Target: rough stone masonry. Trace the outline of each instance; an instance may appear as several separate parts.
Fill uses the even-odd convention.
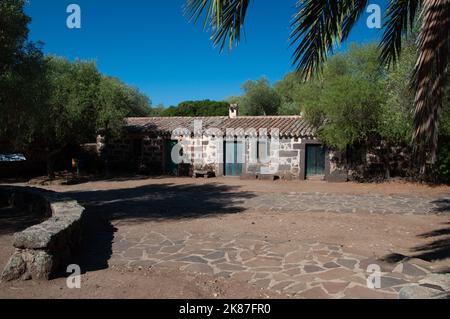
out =
[[[1,275],[1,281],[7,281],[22,279],[41,279],[48,280],[62,268],[73,260],[74,253],[80,247],[82,236],[82,220],[85,209],[75,201],[55,193],[28,187],[11,187],[0,187],[0,206],[7,207],[12,207],[30,212],[30,214],[39,214],[45,221],[40,224],[30,227],[14,235],[14,245],[16,249]]]

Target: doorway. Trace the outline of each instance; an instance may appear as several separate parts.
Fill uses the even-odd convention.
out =
[[[167,140],[165,143],[165,172],[170,175],[177,176],[178,176],[178,164],[175,163],[172,158],[172,152],[174,148],[178,143],[178,141],[174,140]]]
[[[139,170],[142,163],[143,151],[143,139],[139,138],[135,138],[132,142],[132,156],[133,156],[132,160],[133,170]]]
[[[234,142],[225,142],[224,151],[224,176],[241,176],[243,172],[244,160],[244,142],[232,141]]]
[[[317,176],[323,176],[325,173],[325,148],[321,145],[306,145],[306,178]]]

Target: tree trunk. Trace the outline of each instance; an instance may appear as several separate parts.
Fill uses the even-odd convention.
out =
[[[56,158],[60,151],[58,150],[49,151],[49,152],[47,156],[47,174],[50,180],[55,178],[55,164]]]

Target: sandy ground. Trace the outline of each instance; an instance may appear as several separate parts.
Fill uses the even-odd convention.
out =
[[[206,231],[225,236],[238,233],[248,236],[263,237],[271,241],[310,241],[342,245],[348,252],[366,256],[385,256],[393,253],[414,256],[416,247],[432,244],[438,240],[448,240],[449,214],[409,215],[392,214],[330,213],[317,212],[313,213],[277,213],[250,208],[237,214],[214,215],[204,218],[194,218],[183,220],[131,220],[123,219],[112,222],[118,233],[142,233],[151,229],[162,233],[181,232],[187,230],[192,233]],[[275,298],[284,296],[271,291],[258,289],[246,283],[228,279],[218,279],[211,276],[192,275],[173,271],[139,270],[132,269],[110,268],[86,273],[83,277],[81,290],[67,290],[64,277],[48,282],[17,282],[0,284],[0,298],[206,298]],[[314,192],[344,194],[370,194],[424,196],[437,197],[450,195],[450,186],[431,187],[416,184],[398,183],[374,184],[334,184],[321,182],[245,181],[224,178],[204,180],[165,178],[151,179],[137,178],[132,180],[120,179],[93,182],[70,186],[48,186],[44,188],[62,192],[89,192],[99,190],[132,189],[148,185],[224,185],[231,186],[241,192],[251,192],[256,195],[266,193]],[[12,252],[12,233],[1,233],[0,238],[0,266],[4,265]],[[428,265],[436,270],[450,269],[450,254]],[[448,229],[434,237],[424,238],[422,234]]]

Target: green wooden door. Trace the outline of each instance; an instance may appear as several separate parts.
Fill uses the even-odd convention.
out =
[[[311,176],[320,175],[324,175],[325,171],[325,149],[320,145],[307,145],[306,150],[306,173],[307,177]]]
[[[177,176],[178,174],[178,164],[174,163],[173,159],[172,158],[172,151],[173,149],[177,144],[179,142],[171,140],[167,140],[165,144],[165,170],[167,174]]]
[[[243,156],[244,148],[243,143],[235,142],[225,142],[225,176],[241,176],[243,172]]]

